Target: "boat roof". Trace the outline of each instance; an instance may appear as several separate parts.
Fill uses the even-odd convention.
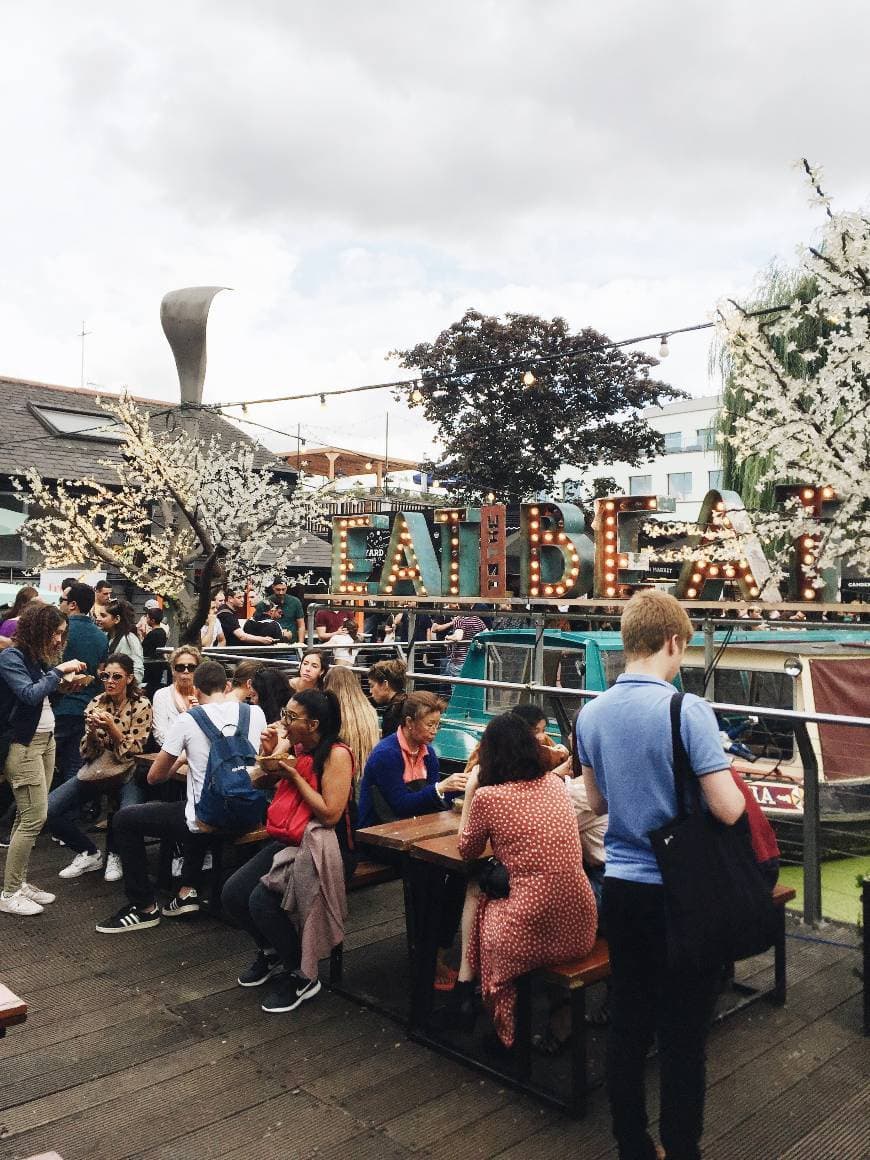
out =
[[[739,629],[729,635],[725,628],[714,632],[714,643],[718,646],[727,643],[727,648],[740,647],[775,652],[826,654],[865,649],[870,649],[870,629],[839,630],[819,628],[785,629]],[[545,629],[543,636],[545,648],[579,648],[593,642],[601,651],[618,651],[624,648],[619,631],[572,631]],[[536,639],[536,631],[533,627],[482,631],[475,639],[488,643],[527,645]],[[703,632],[696,632],[691,639],[689,648],[702,648],[705,642]]]

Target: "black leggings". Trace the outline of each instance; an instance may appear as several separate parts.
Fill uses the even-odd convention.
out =
[[[223,888],[221,898],[223,909],[237,926],[248,932],[261,950],[273,950],[289,971],[294,971],[300,966],[301,950],[296,928],[282,908],[280,895],[262,885],[260,878],[270,870],[274,856],[287,844],[273,839],[229,878]]]

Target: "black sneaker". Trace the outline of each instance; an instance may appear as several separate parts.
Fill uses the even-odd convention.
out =
[[[0,831],[0,848],[8,848],[10,844],[11,840],[11,834],[7,831]]]
[[[240,986],[247,987],[253,987],[261,985],[283,970],[283,965],[274,953],[265,952],[260,950],[249,968],[240,974],[237,981]]]
[[[163,916],[172,918],[197,913],[200,909],[200,904],[196,890],[191,890],[185,898],[177,892],[169,903],[163,906],[161,912]]]
[[[284,1013],[291,1012],[300,1006],[303,1002],[316,996],[321,991],[321,984],[319,979],[308,979],[300,974],[294,972],[276,983],[267,995],[261,1006],[262,1010],[269,1013]]]
[[[153,927],[160,923],[160,911],[156,908],[150,912],[140,908],[133,904],[129,904],[120,910],[107,921],[96,925],[96,932],[107,934],[123,933]]]

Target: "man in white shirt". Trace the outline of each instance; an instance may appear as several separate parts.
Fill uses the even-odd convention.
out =
[[[176,917],[196,911],[200,908],[196,889],[208,843],[212,836],[197,829],[196,806],[202,793],[211,744],[190,713],[184,712],[174,721],[148,775],[149,784],[158,784],[169,779],[184,759],[188,765],[186,801],[182,802],[151,802],[117,811],[113,820],[113,833],[116,850],[121,859],[128,904],[96,929],[100,933],[111,934],[157,926],[161,916]],[[227,675],[222,665],[214,661],[205,661],[194,671],[193,682],[199,704],[217,728],[229,736],[238,726],[241,705],[226,693]],[[145,843],[146,836],[172,839],[183,844],[185,856],[180,891],[160,912],[148,871]],[[263,710],[251,705],[248,739],[255,754],[259,749],[261,735],[267,725]]]

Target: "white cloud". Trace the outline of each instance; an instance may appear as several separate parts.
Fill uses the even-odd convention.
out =
[[[77,384],[81,318],[88,323],[86,378],[170,399],[176,393],[174,366],[157,321],[161,294],[181,285],[231,285],[213,304],[206,398],[210,400],[291,393],[381,380],[396,373],[385,352],[434,336],[468,307],[559,314],[619,337],[703,321],[721,295],[742,293],[774,253],[788,256],[816,227],[792,161],[803,153],[826,166],[828,187],[845,204],[863,200],[870,185],[870,164],[863,149],[867,8],[855,2],[768,4],[729,0],[715,6],[621,0],[597,7],[564,0],[448,0],[432,9],[400,3],[295,5],[282,0],[155,2],[140,10],[96,0],[83,8],[54,1],[4,12],[6,54],[0,84],[0,120],[6,165],[1,192],[4,279],[0,287],[1,373]],[[256,417],[291,434],[303,422],[312,437],[381,451],[388,408],[396,454],[422,455],[431,449],[431,431],[385,395],[370,393],[319,407],[317,401],[262,409]],[[674,339],[660,375],[693,393],[706,393],[707,335]]]

